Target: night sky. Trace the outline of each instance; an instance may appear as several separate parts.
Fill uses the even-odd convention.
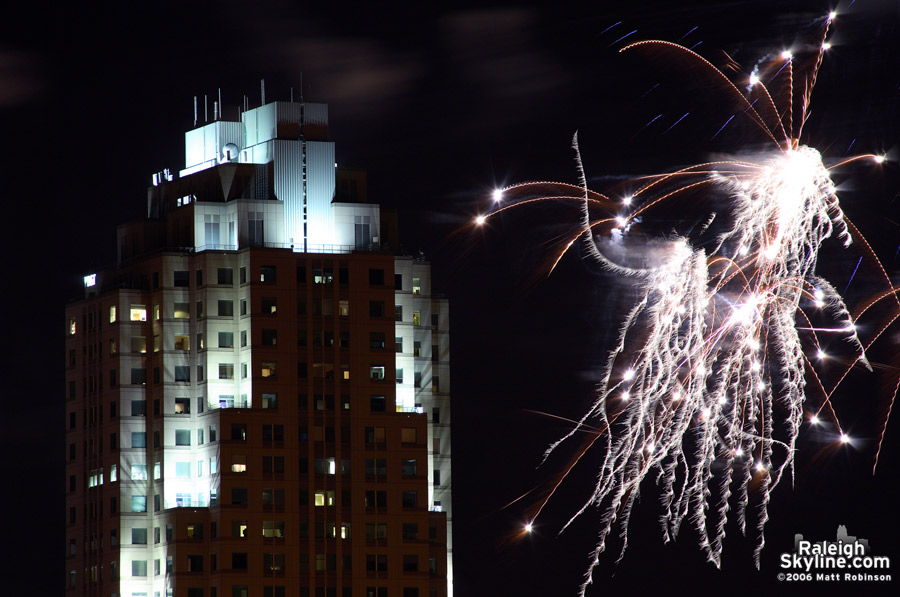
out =
[[[600,521],[593,509],[560,535],[560,528],[588,497],[600,454],[588,453],[524,539],[517,535],[541,487],[560,470],[561,458],[537,467],[547,446],[570,429],[563,419],[584,414],[629,296],[627,287],[571,252],[548,278],[547,263],[559,234],[575,217],[571,208],[554,204],[495,220],[484,230],[471,227],[472,218],[488,208],[494,187],[532,180],[578,181],[571,139],[577,130],[589,186],[601,191],[628,177],[676,169],[718,154],[757,148],[760,140],[738,121],[714,136],[732,110],[704,81],[664,57],[616,52],[623,40],[657,38],[683,43],[721,66],[725,52],[748,72],[760,57],[811,37],[814,22],[836,6],[823,1],[632,2],[460,4],[455,8],[322,5],[311,9],[280,1],[183,3],[166,1],[150,3],[99,2],[5,8],[0,41],[0,160],[7,215],[4,321],[12,323],[4,363],[2,438],[8,489],[3,492],[8,536],[5,594],[56,594],[63,589],[64,505],[63,311],[66,301],[79,295],[82,275],[115,261],[115,225],[142,216],[152,172],[183,167],[183,132],[192,126],[194,95],[213,101],[221,89],[225,118],[236,119],[244,94],[257,107],[263,78],[268,101],[290,97],[329,103],[330,131],[340,165],[368,169],[370,200],[399,209],[401,242],[408,251],[423,250],[432,261],[435,287],[451,304],[455,574],[457,595],[576,595]],[[687,523],[676,543],[663,546],[655,488],[648,477],[632,520],[628,552],[616,566],[617,541],[595,569],[591,594],[638,594],[684,586],[699,593],[894,592],[896,583],[833,586],[814,583],[787,586],[776,579],[779,553],[791,551],[795,532],[814,539],[833,539],[839,523],[895,562],[891,572],[900,579],[898,413],[889,424],[878,472],[871,475],[877,423],[891,392],[877,376],[852,376],[834,400],[842,419],[860,442],[837,450],[813,433],[801,433],[793,488],[788,478],[774,491],[760,571],[752,567],[752,544],[730,523],[721,571],[706,562]],[[843,209],[868,237],[896,282],[900,236],[900,5],[894,0],[841,1],[803,140],[834,160],[853,153],[886,152],[895,162],[836,171]],[[873,362],[895,366],[900,327],[885,335]],[[835,252],[824,272],[845,283],[856,259]]]

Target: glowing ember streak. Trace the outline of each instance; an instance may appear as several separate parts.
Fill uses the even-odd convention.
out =
[[[819,249],[832,236],[847,247],[858,233],[844,218],[831,177],[818,151],[798,142],[832,16],[826,19],[816,60],[800,102],[789,97],[780,110],[761,79],[792,90],[795,56],[787,51],[753,72],[746,97],[715,66],[685,47],[662,41],[635,42],[622,50],[644,47],[664,48],[687,56],[718,81],[725,81],[745,113],[776,146],[774,151],[700,165],[655,177],[619,204],[587,189],[582,171],[584,225],[580,232],[587,254],[610,270],[632,279],[637,289],[637,302],[625,318],[616,347],[610,352],[594,404],[572,431],[549,447],[545,456],[580,432],[592,434],[588,447],[598,446],[604,455],[591,496],[566,524],[571,524],[592,505],[602,512],[598,541],[581,591],[583,595],[614,526],[624,539],[619,558],[625,553],[629,518],[643,479],[654,470],[663,510],[661,520],[666,541],[673,540],[685,519],[695,527],[708,560],[719,566],[728,515],[733,512],[743,533],[754,528],[757,540],[754,556],[758,567],[771,491],[786,474],[793,474],[795,444],[803,421],[808,368],[825,400],[819,410],[833,416],[843,444],[851,441],[841,430],[826,393],[807,356],[811,348],[826,362],[815,331],[837,334],[855,351],[854,363],[869,367],[852,315],[834,286],[815,274]],[[729,210],[712,244],[697,248],[687,236],[647,242],[645,230],[631,238],[629,227],[670,196],[707,188],[729,197]],[[814,328],[801,309],[812,305],[838,323],[834,328]],[[608,216],[592,221],[591,208],[605,208]],[[633,210],[626,215],[610,215],[623,203]],[[888,279],[888,290],[878,297],[896,299]],[[798,119],[792,115],[794,105],[802,106]],[[819,424],[818,410],[809,422]]]

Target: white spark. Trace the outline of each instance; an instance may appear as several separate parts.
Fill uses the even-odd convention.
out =
[[[495,189],[493,192],[493,200],[498,203],[502,201],[503,197],[503,191],[500,189]]]
[[[486,218],[484,215],[480,215],[476,217],[475,222],[478,226],[483,225],[486,220]]]

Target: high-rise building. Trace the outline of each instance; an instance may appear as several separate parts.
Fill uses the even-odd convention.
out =
[[[327,131],[327,105],[298,102],[273,102],[242,112],[240,122],[214,120],[185,133],[185,169],[155,174],[148,195],[147,219],[119,226],[117,264],[85,277],[85,296],[66,308],[66,594],[111,597],[440,597],[452,595],[452,554],[448,303],[432,295],[430,265],[422,258],[397,253],[396,215],[367,200],[363,172],[338,172]]]

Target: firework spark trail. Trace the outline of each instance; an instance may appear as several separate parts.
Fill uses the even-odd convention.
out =
[[[824,360],[817,333],[836,334],[848,341],[855,356],[837,380],[839,385],[856,363],[871,369],[864,352],[900,313],[900,302],[879,262],[888,289],[858,312],[890,296],[897,305],[889,322],[866,343],[860,339],[850,310],[833,286],[815,273],[820,246],[833,236],[847,248],[856,236],[876,264],[878,259],[841,210],[831,177],[818,151],[799,143],[833,13],[825,20],[812,71],[804,80],[797,119],[793,116],[794,56],[786,53],[755,68],[746,96],[709,62],[687,48],[669,42],[643,41],[622,48],[670,49],[694,61],[732,94],[742,113],[758,126],[777,150],[697,165],[651,178],[624,202],[633,211],[627,216],[612,216],[619,207],[608,197],[588,190],[576,139],[574,143],[581,182],[582,224],[557,256],[554,265],[579,237],[589,256],[609,270],[634,280],[637,302],[624,319],[616,346],[610,352],[594,404],[571,431],[549,447],[544,459],[578,432],[592,431],[592,439],[575,460],[590,447],[599,446],[604,455],[591,496],[563,527],[568,527],[592,505],[601,510],[600,531],[580,594],[584,594],[611,532],[617,527],[622,541],[620,560],[627,546],[628,520],[645,476],[655,470],[663,512],[660,517],[665,541],[673,540],[686,519],[696,528],[708,560],[719,567],[729,510],[734,510],[741,532],[753,527],[757,538],[754,559],[758,568],[771,491],[787,473],[793,477],[794,453],[803,418],[809,370],[817,393],[825,398],[815,414],[826,409],[841,430],[830,401],[836,385],[827,391],[803,349],[811,345]],[[710,247],[696,248],[689,237],[675,235],[654,242],[629,234],[631,226],[661,203],[709,188],[731,200]],[[784,111],[756,73],[772,73],[766,79],[788,92]],[[802,309],[814,307],[835,326],[815,325]],[[491,215],[540,199],[534,197],[498,208]],[[538,508],[539,512],[575,464],[571,464]],[[591,214],[599,205],[607,214],[595,220]],[[714,212],[702,228],[707,229],[716,217]],[[576,200],[574,193],[553,198]]]

